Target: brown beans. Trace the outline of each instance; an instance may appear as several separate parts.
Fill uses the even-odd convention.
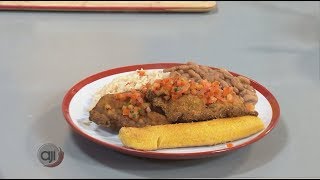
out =
[[[244,96],[243,97],[245,103],[250,103],[248,102],[253,103],[257,102],[258,99],[257,96],[255,96],[251,94],[247,94]]]
[[[186,70],[187,70],[191,67],[187,65],[182,65],[178,68],[183,71]]]
[[[197,78],[197,79],[201,79],[201,76],[194,71],[195,70],[189,69],[187,72],[189,73],[190,77]]]
[[[234,92],[237,94],[239,94],[239,90],[235,87],[233,87]]]
[[[247,88],[250,92],[251,91],[255,93],[255,89],[251,86],[249,85],[247,85],[246,90]]]
[[[229,85],[226,81],[222,80],[220,80],[220,83],[222,87],[228,87]]]
[[[250,94],[250,91],[246,89],[245,89],[241,91],[240,91],[239,95],[243,96],[247,94]]]
[[[190,74],[188,73],[184,73],[181,75],[187,78],[190,78]]]
[[[231,84],[232,84],[230,79],[226,79],[225,81],[230,85]]]
[[[184,70],[181,69],[177,71],[181,74],[184,74]]]
[[[220,73],[221,71],[226,78],[233,79],[233,75],[230,73],[225,69],[220,69]]]
[[[241,91],[244,89],[244,88],[240,81],[238,81],[240,80],[236,78],[232,78],[231,81],[232,85]]]
[[[250,80],[247,78],[243,76],[236,76],[238,77],[233,76],[230,72],[223,68],[219,69],[213,69],[207,66],[199,65],[193,62],[187,62],[186,64],[165,69],[164,68],[164,72],[171,72],[170,75],[171,76],[181,75],[189,79],[193,79],[196,81],[203,80],[201,79],[206,79],[211,82],[215,81],[219,81],[221,86],[223,87],[232,86],[235,93],[241,97],[241,99],[243,99],[245,103],[249,102],[255,104],[256,104],[258,100],[255,89],[250,85]]]
[[[218,78],[214,78],[216,77],[211,75],[207,75],[203,78],[206,79],[211,82],[218,81]]]
[[[168,68],[163,70],[163,72],[172,72],[178,69],[178,66],[173,66],[175,67]]]
[[[197,65],[197,64],[191,61],[189,61],[185,64],[190,65]]]
[[[205,66],[200,66],[200,70],[204,72],[204,73],[208,73],[209,72],[209,68],[203,67]]]
[[[239,79],[241,83],[248,84],[250,84],[250,80],[245,77],[241,76],[236,77]]]
[[[214,74],[213,72],[212,77],[214,77],[215,80],[219,81],[221,79],[219,74]]]
[[[176,76],[180,76],[181,74],[176,71],[174,71],[170,73],[171,78],[172,77]]]
[[[195,71],[196,73],[200,75],[201,78],[204,78],[205,77],[207,73],[206,73],[202,70],[201,69],[199,66],[191,66],[191,69]]]

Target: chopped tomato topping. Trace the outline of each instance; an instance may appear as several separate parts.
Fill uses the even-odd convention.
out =
[[[167,77],[169,78],[159,79],[156,80],[152,83],[147,83],[146,85],[142,86],[140,90],[132,90],[128,92],[116,94],[116,98],[123,101],[126,101],[129,105],[123,107],[123,114],[133,119],[138,119],[142,111],[150,112],[150,108],[143,107],[145,94],[149,91],[153,92],[156,96],[163,97],[164,100],[175,100],[181,97],[181,96],[190,94],[199,97],[204,103],[208,105],[214,103],[218,101],[225,102],[231,102],[235,101],[235,97],[236,95],[231,86],[226,87],[222,88],[219,81],[210,82],[206,80],[202,80],[196,83],[194,80],[189,80],[183,77]],[[246,104],[246,107],[250,110],[254,110],[254,104]],[[145,71],[137,71],[141,73]]]
[[[255,107],[252,103],[246,103],[245,105],[248,110],[250,111],[254,111]]]
[[[233,88],[229,86],[230,87],[225,87],[223,90],[223,96],[227,96],[229,94],[233,91]]]
[[[225,145],[229,148],[232,148],[234,145],[232,143],[228,143]]]
[[[146,74],[147,73],[143,70],[139,70],[136,72],[140,75],[138,76],[145,76]]]

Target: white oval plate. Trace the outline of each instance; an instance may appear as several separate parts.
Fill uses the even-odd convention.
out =
[[[240,140],[234,141],[232,143],[232,147],[222,144],[211,146],[193,147],[183,148],[165,149],[153,151],[140,151],[124,147],[117,135],[107,129],[96,125],[95,123],[89,123],[89,111],[94,100],[94,95],[97,91],[115,78],[142,68],[148,71],[163,70],[161,69],[181,64],[173,63],[160,63],[158,64],[147,64],[122,67],[101,72],[85,79],[81,81],[72,87],[65,96],[62,107],[63,112],[66,119],[70,126],[78,133],[95,142],[123,153],[143,157],[162,159],[192,159],[212,156],[238,149],[248,145],[260,139],[270,132],[276,126],[280,113],[280,108],[275,98],[266,88],[249,78],[253,87],[257,90],[258,102],[256,105],[256,111],[260,114],[258,115],[263,121],[266,128],[261,132]],[[235,73],[231,72],[233,75],[239,75]]]

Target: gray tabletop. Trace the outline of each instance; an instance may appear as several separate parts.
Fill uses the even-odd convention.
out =
[[[319,139],[320,116],[319,112],[320,102],[319,41],[320,35],[319,20],[319,2],[218,2],[218,11],[203,14],[99,13],[21,12],[0,11],[0,97],[1,127],[0,178],[198,178],[273,177],[319,177],[320,147]],[[92,74],[111,68],[132,64],[166,62],[185,62],[192,59],[200,64],[226,68],[254,79],[269,89],[279,101],[281,112],[280,121],[272,132],[256,143],[223,156],[203,159],[179,161],[155,160],[140,158],[124,155],[96,144],[74,133],[64,119],[61,109],[62,99],[69,88],[80,80]],[[65,154],[63,161],[59,166],[52,168],[44,167],[37,158],[37,151],[40,146],[48,141],[61,147]]]

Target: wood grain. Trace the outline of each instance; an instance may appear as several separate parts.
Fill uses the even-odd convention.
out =
[[[157,11],[180,12],[206,12],[212,10],[216,8],[216,1],[0,1],[0,9],[5,10],[39,10],[72,11]]]

